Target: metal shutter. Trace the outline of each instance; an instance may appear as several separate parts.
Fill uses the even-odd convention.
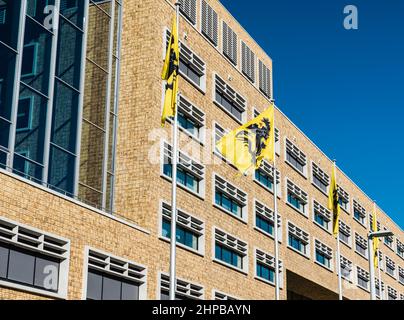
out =
[[[261,91],[265,95],[269,98],[273,97],[272,96],[271,87],[271,73],[270,71],[260,59],[259,62],[259,87]]]
[[[235,32],[224,22],[223,23],[223,53],[226,57],[230,59],[230,61],[237,65],[237,36]]]
[[[196,0],[181,0],[179,1],[181,5],[180,8],[180,10],[191,23],[195,25],[196,23]]]
[[[242,70],[243,74],[247,76],[252,82],[255,82],[255,55],[247,45],[243,42],[242,43]]]
[[[205,0],[203,0],[202,3],[202,32],[216,47],[218,44],[218,17],[217,13],[213,10],[213,8],[208,5]]]

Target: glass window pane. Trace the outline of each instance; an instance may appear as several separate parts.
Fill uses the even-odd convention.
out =
[[[16,35],[18,34],[19,20],[21,1],[9,0],[2,0],[0,3],[0,12],[1,16],[0,31],[0,40],[8,45],[16,50],[18,37]]]
[[[53,116],[51,140],[52,142],[73,153],[76,153],[77,120],[78,112],[79,94],[59,81],[55,81],[55,91]]]
[[[110,22],[110,18],[106,12],[110,12],[111,5],[111,1],[105,1],[96,5],[95,5],[90,2],[89,8],[88,19],[88,26],[87,49],[87,57],[103,68],[103,69],[108,70],[108,61],[109,39]]]
[[[48,259],[39,258],[36,258],[35,273],[35,278],[34,285],[45,289],[51,291],[57,292],[58,288],[59,276],[59,263]]]
[[[101,300],[102,294],[102,276],[98,274],[88,271],[87,284],[87,299],[97,300]]]
[[[37,21],[42,24],[45,24],[45,18],[50,14],[53,12],[48,10],[53,8],[52,7],[48,7],[46,12],[48,12],[49,13],[45,13],[46,6],[54,6],[54,0],[27,0],[27,8],[26,13]]]
[[[84,10],[85,1],[81,0],[61,0],[60,3],[60,13],[74,24],[80,28],[84,27],[83,26]]]
[[[122,300],[139,300],[139,287],[135,284],[124,282],[122,284]]]
[[[33,285],[34,277],[34,273],[35,257],[31,255],[21,252],[13,250],[10,250],[8,279],[22,283],[26,284]]]
[[[2,246],[0,246],[0,278],[5,278],[7,277],[8,259],[9,249]]]
[[[117,280],[104,276],[103,279],[103,293],[102,300],[120,300],[121,298],[121,282]]]
[[[75,28],[61,17],[59,25],[58,46],[57,52],[56,73],[58,77],[77,89],[81,88],[80,87],[81,56],[82,50],[83,33]]]
[[[43,163],[43,147],[46,122],[47,104],[47,100],[33,91],[22,85],[20,93],[20,102],[18,108],[18,113],[22,114],[28,111],[32,114],[28,115],[30,127],[20,131],[18,129],[16,133],[15,149],[17,153],[21,154],[24,152],[28,152],[27,158],[31,159],[39,163]],[[29,110],[26,109],[28,102],[30,105]]]
[[[48,95],[48,91],[49,83],[48,83],[50,67],[51,44],[52,40],[51,33],[31,20],[26,18],[26,23],[24,39],[24,48],[23,55],[21,81],[27,84],[46,95]]]
[[[2,146],[6,148],[8,147],[9,131],[10,127],[10,123],[1,118],[0,119],[0,146]]]
[[[36,164],[28,159],[29,155],[28,151],[21,150],[17,152],[19,152],[14,155],[13,168],[13,172],[23,177],[32,180],[30,181],[40,182],[42,178],[42,174],[43,168],[42,166]]]
[[[15,66],[16,56],[11,50],[0,44],[0,55],[1,59],[0,68],[0,117],[10,120],[12,100],[13,86],[15,70]],[[3,132],[0,131],[0,137]],[[1,30],[1,23],[0,28]]]
[[[70,195],[73,194],[75,164],[76,158],[72,155],[52,145],[50,151],[49,176],[49,184],[57,191],[61,192],[65,192]]]

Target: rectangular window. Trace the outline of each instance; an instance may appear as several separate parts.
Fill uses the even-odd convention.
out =
[[[23,289],[29,291],[37,292],[56,297],[66,297],[67,293],[67,283],[65,280],[68,270],[69,244],[68,240],[52,236],[41,232],[32,228],[21,225],[4,218],[0,219],[0,237],[2,240],[0,244],[0,285],[13,288]]]
[[[184,97],[180,95],[178,110],[178,121],[180,128],[184,129],[186,132],[199,141],[203,142],[204,138],[204,134],[203,129],[205,125],[205,113],[198,108],[190,102]]]
[[[198,195],[203,197],[204,191],[204,185],[205,167],[189,157],[183,153],[184,152],[179,151],[179,158],[177,170],[177,183],[185,188]],[[172,178],[172,148],[168,143],[164,142],[163,147],[163,175],[169,178]]]
[[[333,253],[332,249],[318,240],[316,238],[315,243],[315,261],[320,264],[331,270],[332,270],[332,259]]]
[[[216,47],[218,44],[218,14],[214,11],[212,7],[207,4],[206,0],[202,0],[202,32]]]
[[[305,154],[288,139],[286,139],[286,162],[288,163],[299,172],[306,176],[306,172],[307,158]]]
[[[273,166],[269,164],[266,160],[265,160],[261,162],[260,168],[256,169],[253,178],[258,184],[267,190],[273,193],[274,189],[273,181],[274,183],[273,174]],[[279,170],[276,170],[277,190],[277,196],[280,197],[281,193],[280,183],[281,179]]]
[[[180,58],[179,71],[184,77],[203,91],[206,89],[206,63],[196,54],[187,46],[181,42],[179,44],[180,54]],[[166,33],[165,44],[165,48],[167,51],[171,33],[167,28]]]
[[[271,72],[269,68],[260,60],[259,61],[259,88],[260,90],[264,95],[270,99],[272,98],[271,77]]]
[[[176,283],[175,300],[204,300],[204,287],[198,284],[182,279],[177,278]],[[170,276],[164,273],[160,273],[160,300],[169,300]]]
[[[329,175],[324,172],[316,163],[312,162],[312,183],[324,193],[327,194],[328,192],[328,188],[330,181]]]
[[[6,7],[2,7],[1,5],[0,10],[0,24],[5,24],[6,22]]]
[[[345,244],[350,247],[351,245],[351,228],[341,220],[339,220],[339,240]]]
[[[226,212],[243,220],[246,221],[247,217],[247,194],[243,191],[234,186],[217,175],[214,176],[214,181],[215,205],[222,209]]]
[[[87,274],[87,283],[86,300],[134,300],[145,299],[146,273],[146,268],[135,263],[98,251],[92,249],[88,249]]]
[[[289,248],[290,248],[301,253],[306,256],[309,257],[310,253],[309,252],[309,234],[296,226],[289,222],[288,225],[288,244]]]
[[[358,266],[357,267],[357,286],[361,288],[368,291],[369,289],[369,282],[370,280],[369,273],[363,269]]]
[[[204,252],[203,248],[204,224],[201,220],[191,216],[181,210],[177,210],[177,224],[176,239],[177,243],[181,244],[194,250],[202,253]],[[163,201],[162,206],[162,237],[167,239],[171,239],[171,206]]]
[[[241,43],[242,53],[242,72],[248,79],[254,83],[255,81],[255,55],[249,47],[242,41]]]
[[[366,225],[366,210],[355,200],[353,201],[354,211],[354,219],[364,226]]]
[[[214,290],[214,300],[240,300],[236,298],[227,294]]]
[[[376,297],[378,297],[380,299],[383,294],[384,290],[385,290],[385,286],[383,282],[381,284],[381,288],[380,286],[379,279],[377,278],[375,278],[375,289]]]
[[[216,74],[215,77],[215,97],[214,102],[227,113],[236,120],[240,123],[244,122],[246,114],[247,103],[245,99],[239,94],[230,86]]]
[[[271,284],[275,284],[275,260],[273,256],[262,251],[258,249],[255,250],[256,266],[256,277],[259,279]],[[282,261],[279,261],[280,280],[283,278],[282,274],[283,270]],[[281,283],[282,285],[282,280]]]
[[[29,43],[24,45],[21,72],[21,77],[28,77],[35,76],[37,71],[38,46],[38,43],[32,42],[34,43]]]
[[[28,131],[32,129],[32,117],[34,101],[34,96],[30,96],[32,97],[19,98],[18,109],[17,118],[16,131],[17,133],[22,132]]]
[[[367,248],[368,250],[368,245],[366,239],[359,235],[360,234],[355,233],[355,252],[356,252],[363,257],[367,259],[368,259],[368,253]]]
[[[398,268],[399,272],[398,271],[399,277],[398,279],[400,283],[404,285],[404,268],[403,268],[399,266]]]
[[[221,126],[217,123],[215,121],[214,126],[214,134],[213,149],[215,154],[216,154],[225,160],[225,159],[221,153],[219,151],[216,146],[216,145],[220,140],[222,137],[226,135],[229,131],[230,130],[226,130]]]
[[[227,23],[223,22],[223,54],[235,65],[237,65],[238,47],[238,38],[236,33],[229,27]]]
[[[404,245],[400,240],[396,239],[396,250],[397,248],[396,252],[398,256],[404,259]]]
[[[373,231],[379,231],[381,230],[381,226],[380,221],[377,221],[377,230],[373,230],[373,214],[369,213],[369,229]]]
[[[318,202],[314,200],[313,203],[313,212],[314,216],[313,217],[313,221],[322,228],[327,231],[330,231],[331,223],[331,212],[319,203]]]
[[[389,286],[388,287],[388,300],[397,300],[398,295],[397,290],[396,290],[393,288]]]
[[[387,256],[385,256],[386,266],[386,273],[393,277],[394,279],[396,276],[395,272],[396,268],[396,265],[394,261]]]
[[[341,276],[347,280],[350,281],[352,281],[352,276],[353,266],[352,261],[349,260],[341,255],[340,257],[341,271]]]
[[[242,271],[246,271],[248,266],[247,261],[247,243],[246,243],[227,233],[215,228],[214,232],[215,238],[215,252],[214,254],[215,260],[220,261],[228,265],[236,268]]]
[[[255,199],[254,205],[255,217],[255,227],[265,234],[273,238],[274,234],[274,211],[269,208],[262,203]],[[278,213],[278,240],[282,239],[281,238],[281,232],[282,228],[281,223],[281,218]]]
[[[180,4],[181,4],[180,8],[180,12],[194,25],[196,24],[196,0],[179,0]]]
[[[287,178],[287,203],[304,215],[307,215],[307,209],[308,197],[307,193],[297,186],[291,181]]]
[[[384,244],[389,248],[393,250],[394,242],[393,236],[387,236],[385,237],[384,238]],[[386,230],[388,229],[384,228],[382,229]]]
[[[350,201],[350,197],[348,193],[341,187],[338,184],[337,189],[338,187],[339,203],[340,207],[344,210],[349,213]]]

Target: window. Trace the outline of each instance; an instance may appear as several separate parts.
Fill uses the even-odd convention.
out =
[[[181,210],[177,210],[177,220],[176,239],[177,243],[185,246],[201,253],[204,253],[204,223],[200,220],[189,215]],[[171,206],[163,201],[162,206],[162,237],[171,240]]]
[[[273,193],[274,188],[273,181],[274,183],[273,174],[273,166],[269,164],[265,159],[264,161],[262,161],[260,166],[261,167],[256,170],[255,169],[254,179],[257,183],[267,190]],[[280,181],[280,171],[276,169],[277,191],[277,195],[279,198],[281,194]]]
[[[242,73],[250,80],[254,83],[255,81],[255,55],[249,47],[242,41],[241,43],[242,53]]]
[[[69,241],[11,221],[1,217],[0,222],[0,285],[13,288],[21,289],[54,297],[61,297],[66,298],[67,294],[67,281],[69,250],[70,245]]]
[[[256,199],[254,203],[255,219],[255,228],[269,236],[273,238],[274,236],[274,211],[269,208],[257,200]],[[281,232],[282,228],[281,223],[281,218],[278,213],[278,240],[281,241]]]
[[[223,54],[235,65],[237,65],[237,61],[238,51],[237,49],[238,45],[238,41],[237,34],[229,27],[227,23],[223,22]]]
[[[386,266],[386,273],[393,277],[394,278],[396,277],[395,273],[396,267],[396,265],[394,261],[387,256],[385,256]]]
[[[330,181],[329,177],[316,163],[312,162],[312,183],[324,193],[327,194]]]
[[[337,189],[338,187],[339,203],[340,207],[344,210],[349,213],[349,205],[350,197],[348,193],[341,187],[338,184]]]
[[[380,287],[379,279],[377,278],[375,278],[375,286],[376,298],[377,296],[380,300],[383,295],[384,289],[385,291],[385,286],[383,281],[382,280],[381,285]]]
[[[396,239],[396,249],[397,255],[404,259],[404,245],[400,240]]]
[[[339,220],[339,240],[345,244],[350,247],[351,245],[351,228],[346,224],[343,221]]]
[[[215,252],[214,254],[215,260],[225,264],[233,267],[241,271],[247,271],[248,267],[247,260],[247,243],[246,243],[227,233],[215,228],[214,230]]]
[[[204,135],[203,128],[205,125],[205,113],[203,112],[195,106],[184,97],[180,95],[178,110],[178,121],[180,128],[184,129],[188,133],[193,137],[200,141],[204,141]]]
[[[373,214],[370,214],[369,212],[369,229],[373,231],[376,231],[376,230],[373,230]],[[381,229],[381,225],[379,221],[377,221],[377,232],[378,231],[382,230]]]
[[[180,4],[181,4],[180,8],[180,12],[194,25],[196,24],[196,0],[179,0]]]
[[[359,234],[355,233],[355,252],[356,252],[363,257],[367,259],[368,259],[368,253],[367,251],[368,247],[367,240],[361,236]]]
[[[33,110],[34,96],[30,97],[22,98],[19,99],[18,109],[17,120],[16,129],[17,133],[20,132],[28,131],[32,129],[32,116]]]
[[[364,226],[366,225],[366,210],[355,200],[353,201],[354,209],[354,219]]]
[[[62,11],[73,8],[77,7],[77,0],[61,0],[60,5],[60,10]],[[100,2],[100,0],[96,1],[93,2]]]
[[[308,248],[309,248],[309,234],[296,226],[289,222],[288,225],[288,247],[295,251],[297,251],[301,253],[307,257],[311,256],[310,255]]]
[[[37,71],[37,67],[38,47],[38,43],[30,43],[24,45],[21,71],[21,75],[22,77],[26,77],[35,76]]]
[[[357,267],[357,285],[361,288],[368,291],[369,289],[369,282],[370,280],[369,273],[363,269],[358,266]]]
[[[215,200],[214,204],[218,207],[226,212],[243,220],[246,221],[247,217],[247,194],[243,191],[237,188],[217,175],[214,175],[214,186]]]
[[[206,0],[202,0],[202,34],[205,35],[216,47],[218,44],[218,16],[216,12],[214,11],[212,7],[207,4]]]
[[[178,300],[204,300],[204,287],[198,284],[190,282],[189,281],[177,278],[176,284],[175,299]],[[160,300],[169,300],[170,278],[168,274],[160,273]]]
[[[190,191],[202,197],[204,193],[204,185],[205,167],[197,162],[193,160],[179,150],[179,158],[177,172],[177,183],[181,186]],[[168,178],[172,178],[172,150],[171,146],[164,141],[163,148],[163,175]]]
[[[5,24],[6,22],[6,6],[3,7],[2,5],[0,8],[0,24]]]
[[[221,153],[219,151],[216,146],[216,145],[224,135],[226,135],[229,131],[224,129],[223,127],[218,124],[219,123],[214,122],[214,135],[215,133],[213,144],[214,142],[213,149],[215,154],[216,154],[225,160],[225,159]]]
[[[403,268],[399,266],[398,268],[399,272],[398,271],[399,277],[398,279],[400,283],[404,285],[404,268]]]
[[[394,241],[393,236],[388,236],[384,237],[384,244],[389,248],[393,250],[394,250],[393,245],[394,247]],[[384,228],[382,228],[386,231],[388,229]]]
[[[308,196],[306,192],[305,192],[288,179],[287,180],[287,203],[304,215],[307,215],[307,210]]]
[[[275,137],[275,152],[279,157],[280,153],[280,132],[278,128],[275,128],[275,133],[274,131]],[[254,107],[253,112],[253,116],[254,118],[259,116],[260,112],[256,109]]]
[[[219,292],[220,291],[214,290],[214,300],[240,300],[236,298],[227,294]]]
[[[388,296],[388,300],[397,300],[398,296],[397,290],[396,290],[393,288],[389,286],[387,288]]]
[[[272,98],[271,79],[271,72],[269,68],[260,60],[259,61],[259,88],[262,93],[267,97],[270,99]]]
[[[256,264],[256,277],[262,281],[275,285],[275,259],[273,255],[268,254],[261,250],[257,249],[255,250]],[[279,261],[279,271],[280,287],[282,286],[283,270],[282,261]]]
[[[241,124],[245,119],[247,104],[245,99],[223,80],[217,75],[215,75],[215,98],[214,102],[232,117],[236,119]]]
[[[88,248],[88,263],[86,300],[134,300],[145,299],[146,275],[146,268],[135,263],[98,251]]]
[[[322,228],[327,231],[330,232],[331,224],[331,212],[315,200],[313,200],[313,221]]]
[[[306,169],[307,159],[305,154],[300,151],[300,149],[295,146],[290,140],[286,138],[286,162],[289,164],[299,172],[303,174],[304,175],[306,175]]]
[[[340,256],[341,274],[342,277],[349,281],[352,281],[352,276],[353,266],[352,261],[349,260],[341,255]]]
[[[180,59],[179,72],[188,80],[199,88],[204,91],[206,88],[206,65],[204,61],[198,56],[187,46],[181,42],[179,43],[180,51]],[[166,49],[167,51],[171,33],[167,28],[166,33]]]
[[[331,264],[333,253],[332,249],[318,240],[316,238],[315,243],[315,261],[320,264],[331,270],[332,270],[332,262]]]

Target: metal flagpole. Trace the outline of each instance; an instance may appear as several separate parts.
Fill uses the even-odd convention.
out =
[[[177,97],[176,101],[173,128],[173,135],[172,158],[172,194],[171,217],[171,231],[170,254],[170,271],[169,300],[175,300],[176,284],[176,231],[177,209],[176,197],[177,185],[177,170],[178,148],[178,115],[177,108],[180,95],[177,91]],[[179,13],[180,3],[177,1],[176,5],[177,40],[179,41]],[[179,75],[177,71],[177,78]]]
[[[343,300],[342,285],[341,263],[340,252],[339,230],[339,225],[337,226],[338,230],[336,237],[337,247],[337,252],[336,256],[337,264],[338,280],[338,284],[339,300]],[[336,160],[334,160],[333,164],[334,166],[335,178],[336,180]],[[339,224],[339,219],[338,222]]]
[[[277,187],[276,166],[276,162],[275,131],[275,109],[273,115],[274,119],[273,123],[274,125],[274,132],[273,157],[274,155],[273,162],[273,178],[274,184],[273,182],[274,188],[273,186],[274,194],[274,230],[275,252],[275,299],[280,301],[280,290],[279,267],[279,253],[278,230],[278,220],[277,197]],[[275,108],[275,104],[274,107]]]
[[[368,236],[368,255],[369,259],[370,279],[370,296],[371,300],[376,300],[375,289],[374,261],[373,239],[373,238],[369,235]]]
[[[382,290],[381,273],[379,257],[379,251],[378,249],[375,253],[377,257],[378,269],[378,274],[379,288],[379,292],[380,300],[383,300]],[[374,201],[374,218],[376,218],[377,217],[376,212],[376,201]],[[377,221],[375,222],[376,228],[377,229],[372,231],[374,232],[377,232],[378,230],[377,225]]]

